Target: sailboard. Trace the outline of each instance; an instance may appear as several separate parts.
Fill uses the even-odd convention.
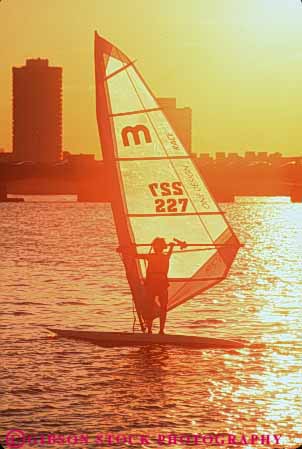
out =
[[[202,349],[214,349],[227,350],[240,349],[246,346],[245,342],[241,340],[239,341],[217,338],[182,335],[170,335],[148,334],[121,332],[105,332],[65,329],[53,329],[49,328],[48,330],[60,337],[75,340],[88,342],[105,347],[115,347],[122,346],[127,347],[136,346],[155,346],[153,345],[183,347]]]
[[[124,251],[123,260],[126,274],[141,327],[143,331],[145,327],[143,312],[144,284],[146,276],[146,268],[144,260],[134,257],[129,248],[134,248],[137,254],[148,254],[152,240],[159,236],[169,242],[175,239],[186,242],[186,248],[177,247],[171,256],[169,270],[168,311],[197,296],[225,279],[240,246],[239,242],[224,214],[214,200],[189,153],[183,145],[161,107],[132,60],[115,46],[95,33],[95,57],[96,109],[100,140],[112,194],[111,202],[113,215],[120,247]]]

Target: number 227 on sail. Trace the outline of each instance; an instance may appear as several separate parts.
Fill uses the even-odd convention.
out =
[[[155,211],[158,213],[174,213],[185,212],[187,208],[188,202],[188,198],[184,197],[173,198],[172,195],[184,195],[183,189],[182,182],[175,181],[171,183],[170,182],[152,183],[148,186],[150,190],[153,197],[155,197],[154,203],[155,207]],[[163,198],[157,198],[159,197],[165,197]]]

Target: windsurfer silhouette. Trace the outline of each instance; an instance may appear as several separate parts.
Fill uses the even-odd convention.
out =
[[[156,298],[157,296],[160,304],[160,334],[164,334],[164,329],[166,320],[168,299],[168,286],[169,288],[168,275],[170,257],[172,253],[175,243],[172,242],[167,244],[164,238],[156,237],[151,244],[151,250],[154,250],[148,254],[137,254],[136,257],[147,261],[148,263],[146,274],[145,286],[146,298],[146,321],[148,333],[152,333],[152,326],[154,317],[153,312]],[[164,252],[167,248],[168,252]]]
[[[142,305],[142,314],[147,326],[148,333],[152,334],[152,326],[155,315],[156,298],[158,298],[160,306],[160,311],[159,315],[160,321],[160,334],[164,334],[164,329],[166,321],[168,300],[168,290],[169,286],[168,277],[170,258],[174,248],[176,245],[183,249],[187,246],[186,242],[174,239],[174,242],[167,244],[164,238],[156,237],[152,242],[149,254],[140,254],[131,251],[127,252],[123,251],[122,247],[117,248],[117,252],[121,253],[123,257],[128,253],[128,255],[138,259],[144,259],[147,263],[145,286],[145,296]]]

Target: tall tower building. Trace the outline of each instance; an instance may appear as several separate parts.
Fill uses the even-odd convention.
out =
[[[38,59],[28,59],[25,66],[19,68],[13,67],[13,154],[14,160],[23,161],[29,161],[50,163],[61,159],[62,149],[62,67],[49,67],[47,59]]]
[[[173,127],[178,137],[187,150],[190,152],[192,151],[192,143],[191,145],[192,137],[192,111],[190,107],[180,108],[176,107],[176,98],[156,98],[160,106]]]

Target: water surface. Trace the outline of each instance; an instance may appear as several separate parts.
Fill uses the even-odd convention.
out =
[[[280,200],[244,198],[233,204],[221,204],[235,231],[245,246],[240,251],[227,279],[208,292],[171,312],[168,318],[166,332],[229,338],[243,338],[255,343],[254,347],[231,352],[160,347],[148,348],[103,348],[84,342],[52,338],[46,327],[132,331],[133,308],[121,261],[115,251],[117,241],[109,205],[66,201],[38,202],[28,197],[26,203],[0,203],[1,351],[1,440],[10,428],[19,428],[28,433],[89,434],[90,445],[72,447],[98,447],[93,442],[96,434],[136,434],[183,433],[282,434],[282,444],[293,447],[302,441],[301,341],[302,323],[301,303],[302,293],[301,259],[302,249],[302,205]],[[152,440],[148,447],[159,447]],[[185,448],[182,444],[168,447]]]

